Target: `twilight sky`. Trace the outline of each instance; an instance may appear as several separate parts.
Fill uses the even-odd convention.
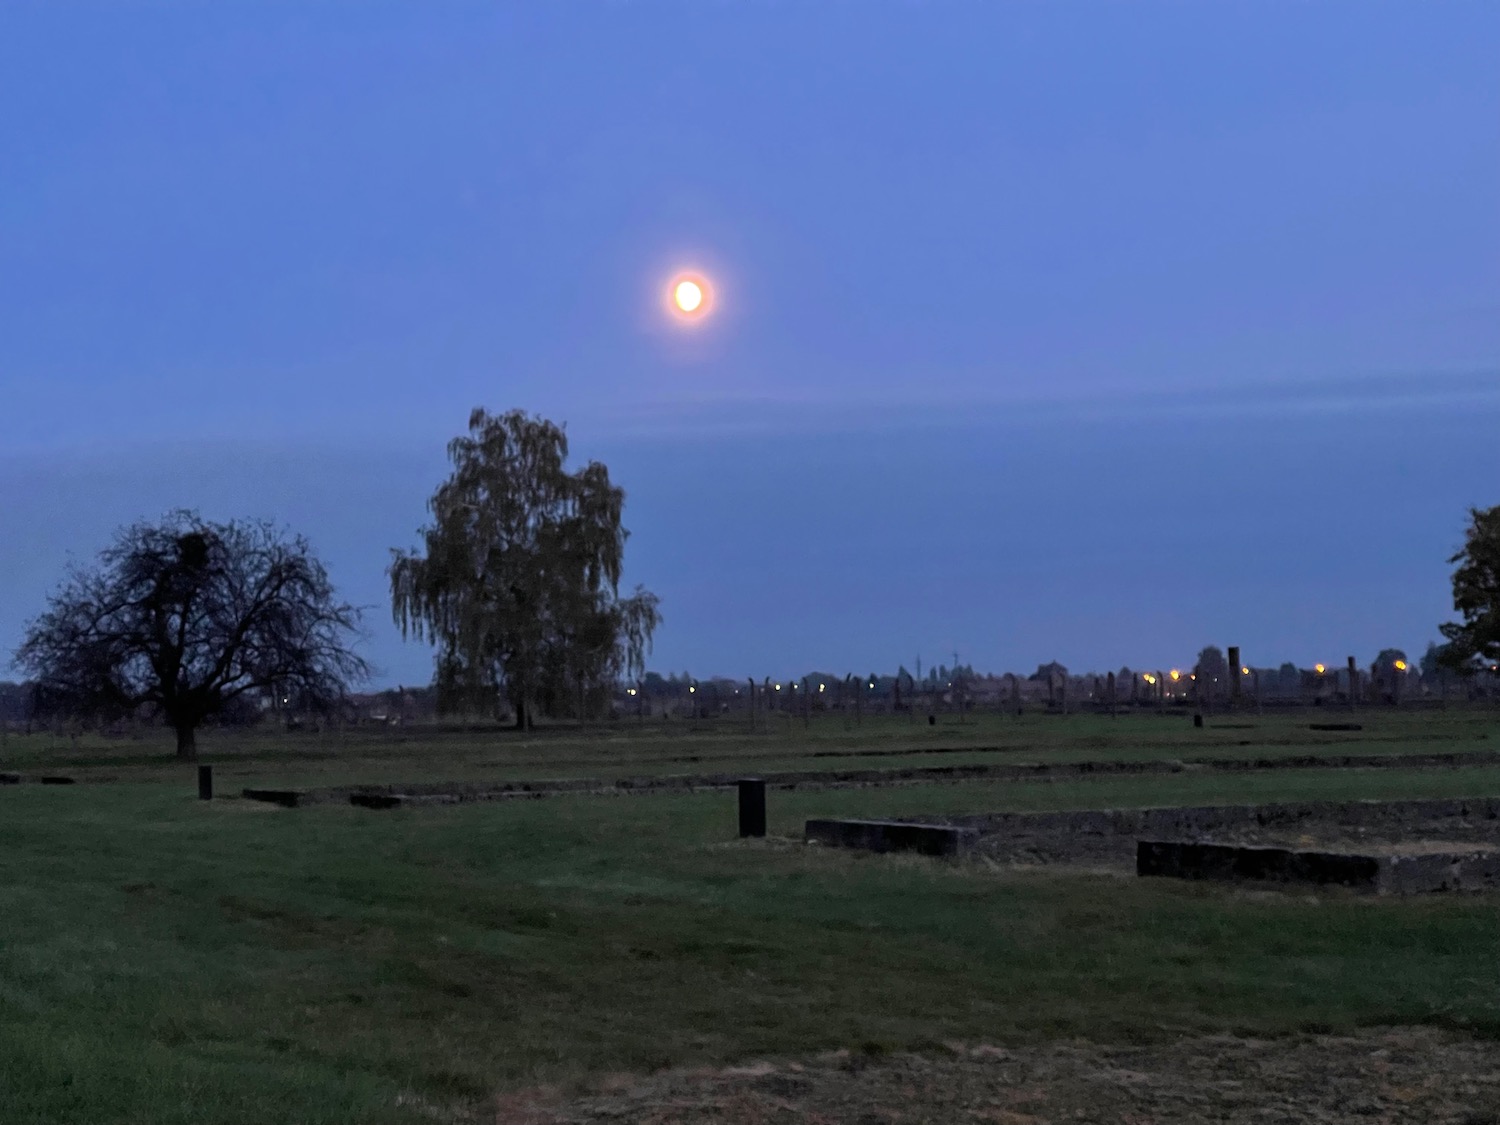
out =
[[[1370,660],[1386,644],[1419,652],[1451,610],[1446,559],[1461,542],[1466,506],[1500,504],[1500,4],[1476,3],[770,3],[20,3],[0,8],[0,654],[14,646],[70,558],[89,560],[119,525],[187,505],[214,519],[267,515],[310,537],[347,598],[371,606],[367,651],[383,684],[426,682],[430,650],[401,643],[390,623],[383,572],[390,547],[411,545],[470,407],[525,408],[568,423],[575,458],[601,458],[627,491],[628,573],[664,599],[653,667],[703,676],[890,670],[915,658],[1018,670],[1055,658],[1078,670],[1185,665],[1205,643],[1240,644],[1250,662]],[[715,280],[715,313],[690,332],[663,315],[662,286],[682,267]]]

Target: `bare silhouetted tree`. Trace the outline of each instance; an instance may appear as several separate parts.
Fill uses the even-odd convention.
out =
[[[257,690],[293,691],[309,706],[331,705],[344,695],[349,683],[367,678],[370,667],[347,647],[346,636],[358,628],[359,610],[337,601],[325,570],[302,537],[288,538],[266,522],[212,524],[190,511],[176,511],[158,523],[140,522],[121,531],[93,569],[74,568],[50,600],[47,611],[28,625],[14,663],[34,675],[39,705],[50,711],[91,718],[113,718],[147,709],[165,720],[175,732],[178,758],[195,758],[197,727]]]

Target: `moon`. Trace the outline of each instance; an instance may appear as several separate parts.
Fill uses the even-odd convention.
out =
[[[695,270],[683,270],[673,274],[663,293],[666,310],[683,325],[699,323],[711,314],[715,304],[715,287],[705,275]]]
[[[702,288],[696,281],[686,279],[678,282],[674,288],[673,295],[674,302],[679,310],[685,313],[693,313],[699,309],[703,300],[703,293]]]

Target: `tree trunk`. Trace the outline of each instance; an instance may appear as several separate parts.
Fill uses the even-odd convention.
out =
[[[515,708],[516,716],[514,729],[521,732],[529,731],[531,727],[530,715],[525,699],[516,700]]]
[[[189,725],[181,725],[176,727],[176,756],[179,761],[191,761],[196,760],[196,727]]]

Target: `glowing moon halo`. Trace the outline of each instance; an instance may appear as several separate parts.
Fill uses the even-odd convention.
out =
[[[682,280],[675,286],[673,295],[676,306],[684,313],[692,313],[700,307],[703,299],[702,289],[697,283],[691,280]]]
[[[710,314],[715,303],[714,287],[705,276],[695,271],[685,271],[674,274],[664,292],[666,310],[683,323],[700,321]]]

